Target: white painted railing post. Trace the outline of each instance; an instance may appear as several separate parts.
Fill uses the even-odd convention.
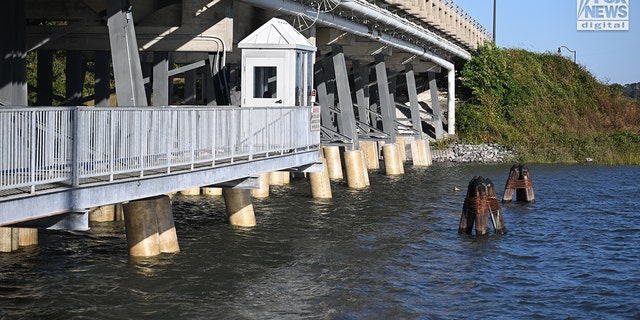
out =
[[[37,150],[36,135],[37,127],[36,116],[37,114],[35,110],[30,112],[31,117],[30,136],[30,170],[29,168],[30,176],[30,182],[29,180],[31,186],[30,191],[33,195],[35,193],[36,181],[36,161],[37,153],[36,148]]]
[[[80,175],[79,150],[80,124],[79,121],[79,109],[77,106],[72,109],[72,155],[71,153],[72,185],[74,187],[78,187],[80,184],[80,180],[79,173]],[[53,125],[52,123],[47,125]]]

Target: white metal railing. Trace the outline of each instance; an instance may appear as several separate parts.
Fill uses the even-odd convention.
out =
[[[56,107],[0,108],[0,190],[24,188],[33,193],[39,185],[67,182],[75,186],[85,183],[90,178],[98,178],[102,181],[113,181],[121,178],[142,177],[149,174],[169,173],[173,170],[192,170],[198,167],[255,160],[261,158],[318,148],[320,143],[319,131],[311,131],[311,107],[184,107]]]

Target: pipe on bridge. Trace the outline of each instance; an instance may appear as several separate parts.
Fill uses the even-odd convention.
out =
[[[417,55],[433,62],[448,70],[448,134],[455,134],[455,67],[453,63],[421,47],[379,31],[374,34],[368,27],[329,13],[305,10],[301,12],[299,3],[288,0],[240,0],[244,2],[256,6],[293,15],[305,14],[309,19],[315,19],[320,24],[337,29],[382,43],[403,51]],[[433,43],[438,46],[467,60],[472,59],[469,53],[448,43],[443,43],[432,35],[418,32],[415,28],[410,27],[397,20],[387,17],[372,9],[356,2],[340,2],[340,6],[347,6],[354,11],[375,19],[384,19],[379,21],[392,27],[401,29],[410,28],[410,33],[425,41]],[[467,54],[462,54],[461,51]]]

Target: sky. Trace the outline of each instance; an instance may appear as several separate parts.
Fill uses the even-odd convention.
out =
[[[556,53],[559,47],[564,46],[576,52],[577,63],[585,67],[600,81],[607,84],[626,84],[640,82],[640,0],[586,0],[589,2],[620,2],[628,4],[629,31],[577,31],[577,2],[585,0],[496,0],[496,43],[499,47],[510,48],[518,48],[540,53],[549,52]],[[493,31],[493,0],[454,0],[458,5],[471,15],[489,31]],[[573,60],[573,53],[562,47],[562,55]]]

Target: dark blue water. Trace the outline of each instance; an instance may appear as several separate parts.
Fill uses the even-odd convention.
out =
[[[223,199],[213,196],[179,196],[174,199],[174,212],[181,249],[178,254],[142,259],[128,258],[123,223],[100,223],[87,232],[40,231],[40,245],[0,255],[0,319],[419,319],[640,319],[640,166],[609,167],[585,165],[529,165],[536,197],[534,204],[501,203],[508,234],[477,237],[456,234],[467,184],[476,175],[492,178],[500,198],[511,165],[437,164],[427,168],[406,167],[404,176],[390,177],[371,171],[371,188],[351,191],[343,182],[333,182],[333,200],[311,200],[309,182],[301,178],[284,187],[272,187],[270,198],[254,201],[258,226],[252,229],[233,228],[226,223]]]

